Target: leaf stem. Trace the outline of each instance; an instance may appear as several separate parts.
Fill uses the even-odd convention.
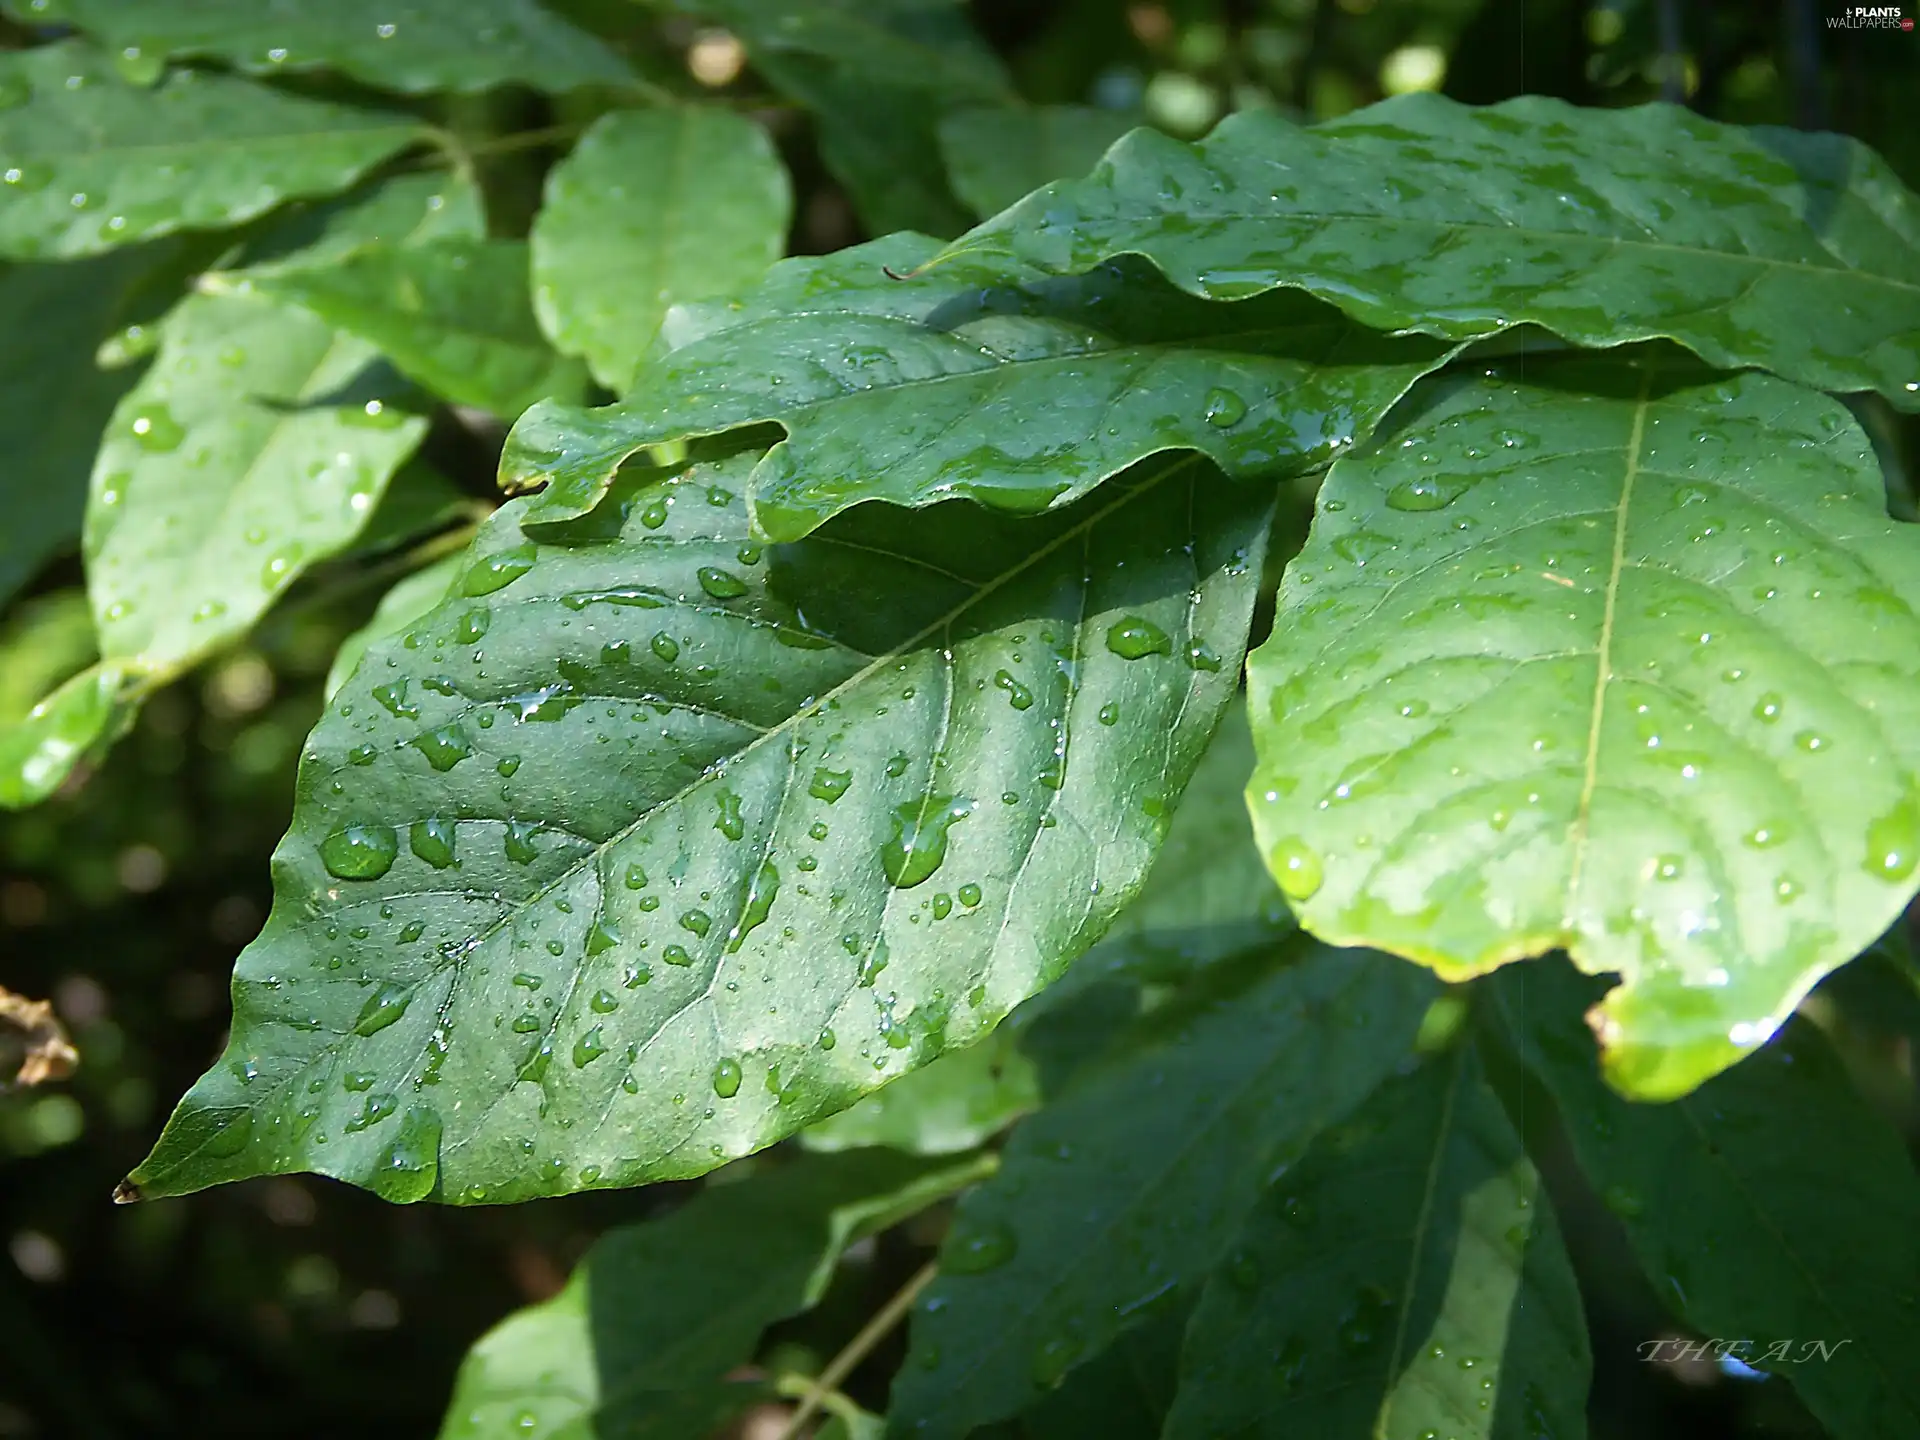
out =
[[[904,1318],[918,1295],[938,1274],[938,1261],[929,1261],[906,1282],[821,1371],[802,1397],[778,1440],[797,1440],[806,1424],[831,1392],[837,1391],[841,1383]]]

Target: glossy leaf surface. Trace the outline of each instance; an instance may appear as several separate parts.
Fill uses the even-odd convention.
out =
[[[747,288],[781,255],[792,214],[791,184],[767,134],[759,125],[718,106],[689,106],[642,112],[616,112],[602,117],[546,178],[545,201],[530,234],[534,306],[544,331],[563,352],[585,356],[597,380],[617,393],[626,389],[670,306]]]
[[[1307,548],[1289,568],[1273,638],[1251,658],[1251,705],[1261,762],[1249,791],[1259,842],[1308,929],[1335,943],[1374,943],[1459,979],[1563,946],[1583,969],[1624,976],[1597,1014],[1612,1082],[1645,1098],[1680,1094],[1764,1040],[1819,978],[1872,941],[1909,902],[1920,863],[1920,733],[1896,718],[1920,711],[1920,658],[1910,641],[1920,609],[1920,529],[1888,519],[1884,482],[1860,431],[1837,402],[1768,377],[1711,378],[1689,368],[1569,357],[1440,385],[1399,431],[1330,471]]]
[[[1762,1051],[1687,1096],[1659,1106],[1626,1102],[1601,1081],[1580,1011],[1597,987],[1554,961],[1504,971],[1491,986],[1508,1033],[1555,1099],[1579,1164],[1622,1226],[1659,1298],[1698,1333],[1750,1342],[1734,1358],[1787,1379],[1834,1440],[1858,1440],[1910,1433],[1920,1426],[1920,1330],[1914,1325],[1914,1278],[1920,1275],[1920,1186],[1900,1137],[1860,1098],[1831,1046],[1811,1024],[1795,1019]]]
[[[85,255],[186,228],[218,228],[254,218],[289,198],[343,191],[374,165],[423,136],[419,123],[408,116],[302,98],[237,77],[184,71],[172,73],[150,89],[126,82],[102,54],[76,41],[0,56],[0,89],[17,101],[0,112],[0,254],[17,258],[61,258]]]
[[[1222,1267],[1210,1279],[1187,1333],[1179,1393],[1164,1433],[1169,1440],[1197,1437],[1361,1437],[1445,1434],[1464,1440],[1584,1436],[1590,1357],[1579,1292],[1543,1187],[1469,1046],[1385,1085],[1349,1123],[1323,1135],[1304,1160],[1269,1188]]]
[[[548,482],[529,519],[561,519],[589,510],[622,460],[643,446],[775,420],[789,432],[752,477],[755,525],[771,539],[796,539],[848,506],[873,498],[913,507],[956,496],[1023,513],[1070,502],[1138,459],[1164,450],[1199,449],[1233,474],[1266,476],[1310,470],[1353,442],[1424,372],[1443,361],[1448,348],[1425,338],[1393,340],[1358,329],[1326,305],[1289,293],[1228,308],[1191,300],[1135,265],[1024,287],[968,280],[952,266],[906,284],[888,277],[933,254],[934,241],[898,235],[827,258],[784,261],[738,306],[717,303],[677,314],[667,328],[668,351],[644,367],[622,403],[590,411],[538,406],[512,432],[501,473],[511,487]]]
[[[191,296],[168,317],[158,357],[116,410],[96,458],[84,540],[90,588],[104,656],[150,676],[167,676],[244,631],[306,567],[349,543],[366,523],[391,475],[419,443],[427,424],[396,407],[407,391],[369,346],[298,310],[248,293],[204,293]],[[398,179],[323,224],[332,245],[357,225],[385,237],[405,223],[421,239],[474,226],[479,219],[471,190],[447,178]]]
[[[251,290],[303,308],[340,331],[373,345],[400,370],[446,398],[511,419],[536,401],[553,395],[576,399],[582,388],[578,365],[554,354],[534,317],[529,291],[527,244],[516,241],[446,238],[424,244],[383,246],[360,251],[335,266],[281,269],[244,282]]]
[[[536,1440],[608,1435],[657,1438],[701,1434],[767,1394],[764,1384],[725,1377],[752,1357],[762,1329],[817,1303],[847,1246],[910,1215],[977,1178],[991,1165],[973,1157],[928,1163],[881,1151],[863,1151],[766,1168],[733,1183],[711,1186],[665,1218],[617,1228],[597,1241],[557,1297],[513,1314],[477,1343],[462,1366],[440,1440],[485,1440],[510,1435]]]
[[[1128,138],[1088,179],[1053,185],[956,242],[954,253],[1001,253],[1055,271],[1084,271],[1118,254],[1144,254],[1186,290],[1225,301],[1288,285],[1322,295],[1367,325],[1469,339],[1531,321],[1584,346],[1671,337],[1718,366],[1758,366],[1824,389],[1877,389],[1904,408],[1920,408],[1920,204],[1873,151],[1843,136],[1721,125],[1668,105],[1586,110],[1537,96],[1476,110],[1430,94],[1405,95],[1307,129],[1260,110],[1232,116],[1195,146],[1144,130]]]
[[[964,1198],[941,1253],[942,1271],[914,1312],[909,1356],[895,1381],[891,1433],[919,1437],[956,1436],[1024,1409],[1078,1364],[1098,1354],[1167,1291],[1202,1277],[1219,1260],[1278,1163],[1350,1111],[1404,1058],[1434,986],[1415,968],[1380,954],[1302,945],[1289,964],[1264,960],[1176,1021],[1160,1017],[1163,1039],[1098,1072],[1021,1124],[1007,1141],[1000,1173]]]
[[[755,459],[749,452],[665,479],[635,476],[586,523],[533,540],[511,504],[484,531],[454,595],[396,641],[376,643],[308,743],[292,830],[276,854],[277,907],[237,967],[231,1048],[187,1097],[134,1184],[164,1194],[259,1172],[316,1169],[399,1198],[502,1199],[695,1174],[770,1143],[987,1030],[1094,940],[1142,881],[1168,815],[1231,693],[1258,580],[1269,506],[1192,459],[1174,462],[1043,521],[1011,521],[958,505],[931,523],[871,505],[804,544],[762,551],[749,537],[739,491]]]
[[[957,196],[979,216],[990,215],[1012,205],[1050,181],[1084,175],[1134,122],[1126,113],[1075,104],[966,109],[946,116],[939,126],[940,145]]]
[[[192,56],[217,58],[254,74],[275,75],[321,67],[336,69],[376,87],[406,92],[438,90],[473,91],[509,81],[558,92],[590,84],[620,85],[632,78],[625,65],[605,45],[529,0],[205,0],[8,0],[5,9],[30,22],[57,5],[58,17],[139,60]]]

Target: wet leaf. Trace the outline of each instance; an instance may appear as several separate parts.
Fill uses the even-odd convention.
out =
[[[1552,1094],[1578,1164],[1620,1224],[1660,1300],[1698,1334],[1748,1342],[1732,1358],[1787,1379],[1834,1440],[1863,1440],[1915,1432],[1920,1425],[1920,1332],[1914,1322],[1914,1277],[1920,1274],[1920,1189],[1902,1139],[1856,1093],[1834,1049],[1810,1023],[1795,1018],[1761,1051],[1677,1101],[1655,1105],[1628,1103],[1602,1082],[1581,1012],[1598,987],[1559,962],[1539,962],[1503,971],[1490,986],[1507,1034]]]
[[[585,356],[597,380],[616,392],[625,391],[670,306],[747,288],[782,254],[792,208],[791,184],[765,130],[742,117],[713,105],[643,112],[615,112],[602,117],[547,177],[545,202],[534,222],[531,238],[534,303],[543,330],[563,352]]]
[[[350,678],[371,643],[398,634],[433,609],[444,597],[470,561],[464,554],[456,553],[442,558],[398,581],[384,593],[368,623],[343,640],[329,669],[325,687],[330,700]]]
[[[364,527],[392,474],[420,442],[426,422],[398,407],[407,389],[378,363],[373,348],[294,308],[236,290],[245,275],[222,277],[229,292],[190,295],[166,320],[159,355],[115,411],[95,463],[85,536],[89,588],[105,658],[148,676],[166,678],[244,631],[306,567],[347,545]],[[469,187],[441,176],[397,179],[328,222],[333,244],[356,223],[389,235],[401,216],[421,240],[478,222]]]
[[[906,284],[888,277],[933,254],[936,242],[904,234],[824,258],[783,261],[743,302],[692,307],[669,320],[666,352],[642,368],[622,403],[590,411],[539,405],[513,429],[501,473],[513,487],[547,482],[528,519],[557,520],[590,510],[620,462],[641,447],[775,420],[789,432],[753,474],[754,523],[772,539],[796,539],[846,507],[872,498],[915,507],[958,496],[1024,514],[1068,503],[1128,465],[1159,451],[1196,448],[1236,475],[1269,477],[1313,469],[1356,440],[1414,381],[1450,353],[1439,341],[1384,338],[1359,329],[1325,304],[1291,293],[1226,308],[1184,297],[1140,266],[1115,265],[1087,277],[1016,285],[970,280],[955,266]]]
[[[1303,1160],[1271,1186],[1207,1286],[1186,1334],[1179,1393],[1165,1431],[1168,1440],[1227,1434],[1251,1437],[1449,1434],[1461,1439],[1584,1436],[1590,1353],[1579,1291],[1544,1189],[1469,1045],[1383,1087],[1348,1123],[1322,1135]]]
[[[1301,944],[1284,964],[1265,963],[1175,1023],[1162,1018],[1161,1040],[1096,1073],[1020,1125],[1006,1143],[1001,1172],[963,1199],[941,1253],[942,1272],[915,1309],[909,1355],[895,1381],[891,1416],[896,1432],[938,1440],[1020,1411],[1109,1344],[1175,1287],[1198,1280],[1218,1262],[1277,1164],[1290,1159],[1318,1130],[1341,1119],[1403,1060],[1434,987],[1417,969],[1382,955]]]
[[[749,452],[663,479],[634,475],[586,522],[530,538],[510,504],[484,530],[453,596],[398,638],[374,644],[307,745],[292,832],[277,853],[277,907],[236,970],[236,1021],[228,1054],[188,1095],[134,1184],[164,1194],[258,1173],[310,1168],[391,1193],[384,1149],[407,1108],[439,1117],[438,1198],[493,1200],[699,1174],[802,1128],[941,1053],[973,1042],[1086,948],[1139,886],[1172,807],[1231,693],[1258,580],[1269,500],[1228,485],[1198,459],[1170,461],[1043,521],[1012,521],[959,505],[930,523],[868,505],[806,543],[762,551],[748,534],[739,493],[756,457]],[[1116,625],[1154,624],[1180,648],[1129,660],[1105,641]],[[1193,668],[1185,649],[1203,636],[1224,665]]]
[[[1308,929],[1335,943],[1374,943],[1460,979],[1561,947],[1585,970],[1623,976],[1597,1013],[1612,1083],[1641,1098],[1678,1095],[1763,1041],[1822,976],[1871,942],[1905,907],[1920,880],[1920,737],[1893,719],[1920,708],[1920,670],[1910,638],[1920,606],[1920,530],[1888,519],[1885,485],[1862,434],[1837,402],[1765,376],[1718,378],[1649,357],[1641,367],[1606,359],[1531,359],[1513,372],[1441,384],[1395,433],[1330,472],[1307,547],[1289,569],[1273,637],[1250,661],[1250,705],[1261,762],[1249,792],[1261,848]]]
[[[768,1394],[766,1384],[727,1375],[752,1357],[765,1327],[817,1304],[846,1248],[978,1179],[991,1164],[974,1156],[931,1163],[874,1150],[765,1167],[734,1183],[711,1186],[666,1217],[611,1230],[594,1245],[558,1296],[507,1317],[476,1344],[461,1367],[440,1440],[487,1440],[500,1435],[543,1437],[613,1434],[661,1439],[705,1433]]]
[[[1085,271],[1120,253],[1144,255],[1193,294],[1233,301],[1282,285],[1316,292],[1367,325],[1469,339],[1532,321],[1583,346],[1671,337],[1718,366],[1758,366],[1827,390],[1877,389],[1901,406],[1920,409],[1920,205],[1873,150],[1842,136],[1719,124],[1670,105],[1585,110],[1533,95],[1478,110],[1429,94],[1412,94],[1303,129],[1266,110],[1233,115],[1195,146],[1146,130],[1128,137],[1089,178],[1050,186],[956,242],[953,254],[1007,256],[1054,271]]]
[[[148,89],[125,81],[103,54],[77,41],[0,55],[0,83],[22,99],[0,113],[0,254],[20,259],[82,256],[187,228],[218,228],[254,218],[289,198],[341,192],[383,159],[422,138],[418,122],[404,115],[305,99],[234,76],[180,71]]]
[[[600,42],[528,0],[264,0],[58,0],[59,18],[91,34],[133,62],[185,56],[217,58],[252,74],[275,75],[325,66],[377,87],[406,92],[441,90],[474,91],[510,81],[556,92],[591,84],[620,85],[632,79],[625,65]],[[6,0],[5,8],[29,23],[38,18],[33,0]]]

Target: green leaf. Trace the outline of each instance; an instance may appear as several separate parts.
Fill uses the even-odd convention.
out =
[[[534,540],[518,527],[524,504],[505,506],[484,529],[455,595],[397,640],[375,644],[312,736],[303,759],[292,831],[276,853],[276,908],[236,969],[236,1019],[228,1052],[189,1094],[133,1183],[161,1195],[252,1174],[307,1168],[396,1194],[391,1148],[404,1109],[439,1130],[438,1155],[410,1150],[401,1194],[492,1200],[698,1174],[792,1133],[947,1049],[971,1044],[1087,947],[1139,887],[1169,812],[1231,693],[1259,577],[1271,500],[1229,485],[1197,459],[1167,463],[1046,520],[1014,521],[957,505],[933,522],[867,505],[805,543],[763,551],[750,540],[738,492],[756,458],[749,452],[665,478],[635,474],[585,523]],[[1220,666],[1190,666],[1187,646],[1204,640]],[[1166,635],[1146,653],[1111,636]]]
[[[973,108],[944,116],[939,127],[940,147],[956,193],[978,216],[987,216],[1006,208],[1052,180],[1078,176],[1091,169],[1111,145],[1137,122],[1131,116],[1116,111],[1073,105]]]
[[[382,597],[368,623],[346,637],[336,654],[326,678],[325,694],[331,700],[352,675],[368,648],[375,642],[399,634],[442,601],[470,561],[464,554],[456,552],[398,580]]]
[[[176,247],[164,244],[73,263],[8,267],[0,271],[0,331],[8,340],[0,355],[0,447],[8,458],[0,477],[0,508],[7,520],[0,532],[0,605],[4,603],[59,553],[77,545],[95,446],[117,400],[134,381],[132,373],[103,371],[95,362],[95,350],[126,322],[127,313],[144,284],[175,257]]]
[[[130,70],[163,57],[213,57],[252,73],[273,75],[319,67],[333,68],[376,87],[405,92],[441,90],[474,91],[510,81],[554,92],[594,84],[621,85],[633,79],[625,64],[599,41],[528,0],[326,0],[322,3],[264,4],[255,0],[6,0],[5,8],[29,23],[57,7],[58,18],[94,35],[113,50],[127,55]]]
[[[1158,1440],[1175,1395],[1181,1339],[1191,1308],[1182,1292],[1149,1305],[1145,1319],[1116,1338],[1103,1352],[1071,1371],[1062,1382],[1013,1419],[975,1432],[976,1440]]]
[[[1624,976],[1598,1013],[1610,1080],[1641,1098],[1680,1094],[1763,1041],[1822,976],[1871,942],[1913,897],[1920,854],[1920,732],[1895,720],[1920,709],[1909,639],[1920,607],[1920,530],[1888,519],[1884,483],[1861,433],[1838,402],[1764,376],[1712,378],[1688,364],[1542,357],[1436,388],[1398,431],[1330,472],[1307,547],[1289,568],[1272,639],[1250,659],[1250,703],[1262,762],[1249,791],[1259,842],[1308,929],[1333,943],[1380,945],[1458,979],[1564,946],[1584,970]]]
[[[149,89],[126,83],[100,53],[76,41],[0,55],[0,93],[13,103],[0,113],[0,254],[18,258],[78,257],[186,228],[221,228],[258,216],[290,197],[343,191],[367,170],[424,134],[412,117],[301,98],[236,77],[181,70]]]
[[[1160,1017],[1164,1039],[1101,1071],[1018,1126],[1006,1144],[1000,1173],[964,1198],[941,1253],[942,1272],[915,1310],[909,1356],[895,1380],[891,1417],[895,1432],[938,1440],[1022,1410],[1077,1364],[1099,1353],[1158,1297],[1205,1274],[1219,1259],[1272,1173],[1319,1130],[1341,1119],[1404,1059],[1434,984],[1414,967],[1378,954],[1302,946],[1288,965],[1261,964],[1238,989],[1225,987],[1176,1025]]]
[[[167,678],[242,632],[312,563],[346,546],[361,531],[394,471],[418,445],[427,423],[396,408],[405,388],[378,368],[376,352],[306,313],[255,295],[207,292],[191,296],[168,317],[158,358],[116,410],[95,462],[85,539],[88,576],[104,656],[152,680]],[[392,180],[364,204],[358,221],[386,232],[402,208],[419,239],[466,225],[475,214],[464,183],[438,176]],[[350,212],[329,222],[336,233],[354,222]]]
[[[1920,1432],[1920,1329],[1914,1325],[1914,1279],[1920,1275],[1920,1187],[1902,1141],[1855,1093],[1834,1051],[1814,1027],[1796,1018],[1761,1052],[1685,1097],[1658,1106],[1626,1102],[1601,1082],[1581,1010],[1597,988],[1557,962],[1511,967],[1490,986],[1509,1034],[1554,1098],[1579,1165],[1623,1225],[1636,1256],[1664,1301],[1700,1334],[1751,1342],[1735,1358],[1787,1378],[1833,1440],[1859,1440]]]
[[[829,171],[847,188],[869,230],[877,233],[905,229],[945,235],[963,228],[967,218],[948,191],[941,174],[937,125],[942,108],[1004,102],[1010,93],[1001,62],[972,29],[961,5],[951,0],[806,0],[800,4],[750,0],[682,0],[681,7],[718,21],[742,39],[759,74],[814,115],[821,155]]]
[[[884,1144],[916,1153],[947,1153],[977,1144],[1039,1105],[1042,1089],[1053,1092],[1102,1052],[1147,1001],[1143,989],[1186,980],[1204,966],[1277,943],[1293,929],[1291,915],[1252,839],[1243,792],[1254,751],[1242,706],[1231,705],[1188,784],[1141,892],[1122,912],[1104,938],[1057,983],[1029,1001],[981,1044],[943,1057],[803,1132],[802,1144],[820,1150]]]
[[[1207,1287],[1187,1331],[1179,1394],[1164,1432],[1168,1440],[1225,1435],[1348,1438],[1448,1434],[1462,1439],[1584,1436],[1590,1354],[1579,1292],[1544,1189],[1469,1045],[1383,1087],[1349,1124],[1329,1133],[1271,1188]]]
[[[1084,271],[1119,253],[1146,255],[1181,287],[1212,299],[1237,300],[1276,286],[1300,287],[1334,302],[1363,323],[1469,340],[1531,321],[1583,346],[1672,337],[1718,366],[1760,366],[1826,390],[1877,389],[1908,410],[1920,404],[1920,206],[1877,154],[1845,136],[1721,125],[1669,105],[1587,110],[1533,95],[1478,110],[1427,93],[1395,98],[1306,130],[1261,110],[1232,116],[1195,146],[1145,130],[1128,137],[1087,180],[1054,184],[955,243],[952,254],[1003,253],[1054,271]]]
[[[392,245],[362,250],[337,264],[314,268],[283,268],[237,281],[242,289],[299,306],[340,331],[371,344],[405,374],[456,403],[470,405],[509,419],[545,397],[577,398],[583,387],[579,363],[559,358],[548,345],[535,318],[529,293],[527,246],[524,242],[451,237],[416,245]]]
[[[797,539],[848,506],[873,498],[914,507],[957,496],[1024,513],[1068,503],[1140,458],[1171,449],[1198,449],[1233,474],[1269,478],[1318,467],[1368,429],[1414,380],[1450,353],[1439,341],[1374,336],[1311,298],[1286,293],[1228,308],[1190,299],[1136,265],[1025,286],[969,279],[957,266],[905,285],[888,277],[933,254],[936,242],[905,234],[817,259],[783,261],[740,304],[691,307],[669,320],[666,353],[642,368],[623,402],[589,412],[539,405],[514,428],[501,467],[507,485],[550,484],[528,516],[539,523],[590,511],[622,460],[644,447],[773,420],[788,431],[752,477],[752,502],[758,531],[777,540]]]
[[[547,177],[544,206],[534,220],[531,243],[534,306],[544,331],[563,352],[586,357],[597,380],[618,393],[627,389],[669,306],[747,288],[782,254],[792,209],[791,182],[763,128],[718,106],[690,106],[649,112],[614,112],[602,117]]]
[[[0,633],[0,808],[19,809],[46,798],[62,783],[100,737],[130,712],[115,704],[120,678],[116,670],[88,666],[95,653],[92,619],[83,593],[72,589],[32,599],[13,609]]]
[[[992,1166],[990,1157],[929,1162],[871,1150],[762,1168],[733,1183],[714,1184],[663,1219],[618,1228],[601,1237],[555,1298],[515,1313],[481,1338],[462,1365],[440,1440],[613,1435],[665,1439],[704,1434],[766,1393],[754,1381],[725,1381],[726,1374],[750,1358],[765,1327],[816,1304],[846,1248],[976,1180]]]

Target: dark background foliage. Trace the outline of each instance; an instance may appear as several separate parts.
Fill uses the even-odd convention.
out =
[[[319,711],[322,678],[338,641],[368,615],[388,574],[360,563],[317,573],[238,650],[149,702],[127,742],[46,806],[0,820],[0,975],[21,994],[51,996],[85,1057],[71,1083],[0,1097],[0,1437],[425,1435],[436,1429],[455,1367],[470,1342],[511,1307],[551,1294],[597,1232],[673,1203],[669,1186],[467,1211],[389,1207],[368,1194],[310,1177],[273,1178],[128,1210],[108,1203],[115,1182],[145,1153],[169,1105],[220,1050],[231,961],[265,918],[268,852],[288,820],[295,753]],[[1877,145],[1910,184],[1920,184],[1920,133],[1910,121],[1920,35],[1830,30],[1816,0],[1612,0],[979,0],[972,16],[1032,100],[1098,103],[1192,136],[1234,106],[1276,105],[1307,118],[1327,118],[1415,84],[1481,103],[1532,91],[1602,106],[1669,98],[1726,121],[1838,128]],[[1817,1435],[1784,1385],[1711,1363],[1642,1364],[1635,1346],[1671,1333],[1604,1205],[1564,1165],[1552,1175],[1594,1335],[1593,1433],[1598,1437]],[[1920,1033],[1915,997],[1868,961],[1840,975],[1812,1002],[1868,1089],[1911,1139],[1917,1132],[1911,1037]],[[489,142],[530,132],[570,133],[565,103],[499,90],[441,115],[487,156],[483,175],[496,225],[525,225],[554,148]],[[688,61],[713,32],[620,0],[554,0],[553,7],[613,41],[664,86],[697,90],[703,76]],[[926,1256],[915,1233],[893,1235],[844,1273],[824,1307],[780,1333],[819,1361]],[[816,159],[805,120],[769,98],[765,113],[798,183],[793,250],[826,252],[863,237],[855,210]],[[498,434],[446,417],[429,446],[439,470],[487,497]],[[899,1338],[855,1374],[849,1390],[879,1409]],[[764,92],[750,70],[721,82],[744,101]],[[73,561],[40,579],[46,591],[78,583]],[[0,45],[31,38],[0,29]]]

